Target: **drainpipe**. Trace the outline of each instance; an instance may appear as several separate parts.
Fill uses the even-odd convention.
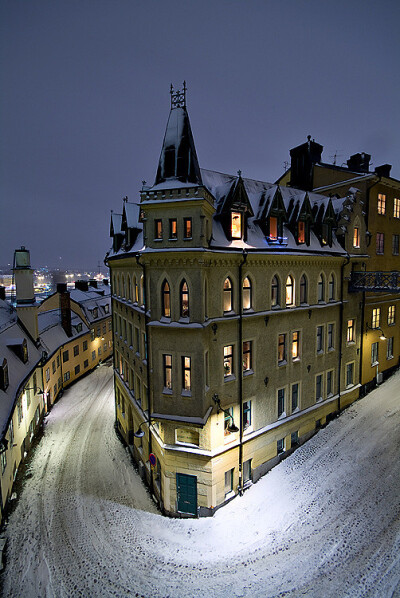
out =
[[[239,295],[239,332],[238,355],[238,364],[239,370],[238,374],[239,382],[238,390],[239,394],[240,418],[240,430],[239,453],[239,494],[243,495],[243,425],[243,302],[242,291],[243,287],[242,274],[242,270],[243,266],[246,262],[248,253],[246,249],[244,249],[242,254],[243,258],[239,266],[239,283],[238,287]]]
[[[339,339],[340,347],[339,345],[338,368],[338,411],[341,412],[341,367],[342,363],[343,329],[344,300],[343,298],[344,294],[344,270],[345,266],[349,264],[350,258],[348,252],[345,260],[341,266],[341,285],[340,304],[339,335]]]
[[[143,283],[145,328],[145,347],[147,358],[147,373],[148,405],[148,417],[147,419],[149,436],[148,437],[148,444],[149,454],[152,453],[151,417],[152,410],[151,399],[151,390],[150,385],[151,381],[150,370],[150,338],[147,313],[148,309],[147,286],[146,269],[145,264],[140,262],[141,254],[137,253],[135,256],[137,264],[143,269]],[[150,465],[150,475],[149,486],[151,495],[153,495],[153,473]]]
[[[113,292],[113,283],[111,269],[109,265],[108,258],[108,253],[104,260],[105,266],[109,269],[110,273],[110,286],[111,308],[111,312],[112,332],[113,354],[113,360],[114,380],[115,378],[116,363],[115,354],[115,330],[114,325]],[[114,398],[115,420],[115,426],[117,427],[118,418],[117,417],[117,406],[115,394],[115,387],[114,389]]]

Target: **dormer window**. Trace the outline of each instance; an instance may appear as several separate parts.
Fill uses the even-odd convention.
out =
[[[355,226],[353,232],[353,248],[360,248],[360,236],[359,227]]]
[[[332,246],[332,227],[331,223],[323,223],[322,226],[322,244]]]
[[[93,318],[97,318],[98,316],[98,309],[97,307],[93,309],[92,312]]]
[[[299,244],[302,244],[306,242],[306,226],[304,221],[299,221],[298,224],[298,230],[297,239]]]
[[[278,219],[275,217],[271,216],[269,219],[269,236],[271,240],[277,240],[278,238]]]
[[[4,357],[2,365],[0,369],[0,389],[4,391],[6,390],[9,385],[8,368],[7,360]]]
[[[242,237],[242,214],[239,212],[232,212],[231,215],[231,235],[232,239],[241,239]]]

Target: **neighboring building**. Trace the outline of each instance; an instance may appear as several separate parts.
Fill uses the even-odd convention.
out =
[[[15,263],[14,274],[16,289],[16,309],[5,300],[5,288],[0,286],[0,398],[1,516],[11,494],[16,474],[20,464],[24,459],[46,413],[64,388],[107,358],[112,354],[112,339],[110,305],[110,290],[108,284],[98,289],[95,280],[90,288],[87,283],[76,283],[77,289],[67,292],[65,284],[59,286],[59,290],[40,305],[34,300],[33,271],[30,267],[30,253],[23,247],[15,252]]]
[[[307,142],[291,150],[291,167],[277,182],[293,187],[313,190],[319,193],[343,196],[351,186],[359,190],[360,201],[363,203],[367,228],[367,247],[368,259],[362,262],[358,272],[352,272],[352,286],[355,290],[362,291],[362,333],[361,342],[362,354],[360,379],[363,387],[361,392],[365,393],[398,367],[400,354],[400,329],[398,322],[400,311],[400,277],[398,273],[400,268],[399,254],[400,240],[400,181],[390,176],[391,166],[387,164],[376,167],[374,171],[370,170],[370,154],[359,153],[350,157],[345,166],[323,163],[322,158],[323,146],[312,140],[309,135]],[[358,222],[354,222],[352,237],[352,244],[356,249],[360,243]]]
[[[114,244],[106,258],[111,271],[115,377],[116,425],[165,513],[173,515],[209,515],[258,478],[359,395],[361,320],[360,293],[348,293],[348,282],[352,269],[359,270],[366,259],[366,228],[362,203],[355,188],[338,199],[245,178],[199,168],[183,90],[172,94],[171,108],[154,186],[141,189],[140,206],[124,201],[122,214],[112,213],[110,233]],[[353,247],[352,233],[356,222],[359,227],[359,247]]]

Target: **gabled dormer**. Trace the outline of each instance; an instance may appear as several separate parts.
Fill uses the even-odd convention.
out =
[[[239,171],[239,175],[234,181],[225,197],[221,203],[218,212],[218,216],[224,229],[227,239],[232,240],[246,240],[247,222],[248,218],[254,215],[243,180]]]
[[[310,201],[308,193],[306,193],[302,202],[299,209],[298,214],[292,225],[293,230],[296,242],[299,245],[304,244],[308,246],[310,243],[310,236],[311,228],[314,222],[314,218]]]
[[[26,338],[18,338],[16,339],[8,339],[7,344],[8,348],[12,350],[19,358],[25,364],[28,360],[28,351],[27,342]]]
[[[0,367],[0,390],[6,391],[9,385],[9,381],[8,368],[7,360],[8,359],[4,358],[1,366]]]
[[[122,214],[118,214],[112,211],[111,211],[110,234],[110,236],[113,240],[113,251],[118,252],[122,245],[124,237],[124,233],[122,229]]]
[[[333,231],[336,226],[336,218],[335,213],[333,207],[331,198],[329,198],[323,217],[322,222],[321,231],[321,235],[320,239],[323,246],[325,245],[332,246],[333,236]]]
[[[271,201],[269,209],[266,213],[264,221],[261,225],[266,235],[267,241],[274,243],[283,243],[283,225],[287,220],[287,213],[280,188],[278,186]]]
[[[139,221],[139,210],[138,205],[127,201],[127,198],[124,198],[123,210],[121,224],[121,230],[124,234],[125,242],[125,247],[128,251],[132,247],[141,229],[138,225]]]

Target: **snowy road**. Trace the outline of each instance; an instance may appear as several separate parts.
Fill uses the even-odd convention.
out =
[[[53,597],[114,597],[143,596],[148,598],[232,597],[400,597],[400,374],[396,375],[377,390],[349,409],[246,492],[210,518],[197,520],[172,520],[160,516],[144,489],[113,429],[112,368],[103,366],[68,390],[47,419],[45,434],[34,456],[24,490],[7,527],[8,561],[3,581],[3,596],[12,598]]]

